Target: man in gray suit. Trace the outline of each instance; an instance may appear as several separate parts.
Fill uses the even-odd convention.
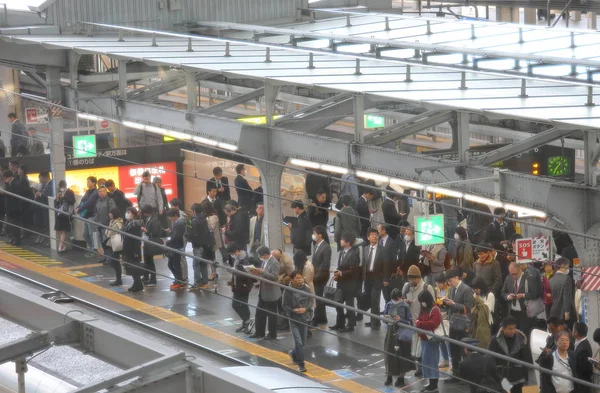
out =
[[[550,280],[550,284],[553,301],[549,316],[564,319],[566,325],[571,328],[576,317],[574,303],[574,296],[573,281],[569,274],[570,261],[566,258],[562,257],[555,262],[559,267],[558,271]]]
[[[314,276],[313,281],[316,296],[322,297],[324,292],[325,287],[330,277],[331,258],[332,252],[328,237],[327,230],[324,226],[315,226],[313,229],[313,239],[315,243],[313,247],[312,258],[312,263],[314,267]],[[317,300],[313,320],[311,323],[314,327],[322,324],[327,324],[326,305],[321,301]]]
[[[443,303],[447,306],[450,322],[449,337],[459,341],[471,334],[471,332],[464,329],[459,324],[459,316],[453,321],[453,316],[463,315],[467,317],[471,317],[471,313],[474,303],[474,292],[471,288],[461,281],[462,272],[459,269],[455,268],[450,270],[446,273],[448,284],[451,288],[448,297],[442,298]],[[459,376],[459,366],[464,354],[462,348],[454,344],[450,344],[450,350],[452,362],[452,372],[453,376]],[[455,378],[449,381],[457,381]]]
[[[277,338],[277,305],[282,295],[282,291],[278,286],[267,283],[260,280],[259,298],[255,315],[255,334],[249,337],[260,339],[273,340]],[[257,249],[257,253],[261,261],[261,268],[252,268],[250,272],[255,275],[274,282],[278,282],[279,268],[279,263],[271,254],[270,248],[262,246]],[[265,338],[265,330],[267,323],[268,318],[268,328],[269,334]]]
[[[254,257],[258,256],[256,251],[260,246],[264,245],[264,213],[264,205],[262,202],[258,202],[256,208],[256,215],[250,219],[249,230],[249,242],[250,254]]]

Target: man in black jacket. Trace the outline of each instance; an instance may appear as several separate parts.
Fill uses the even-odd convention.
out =
[[[508,245],[515,233],[516,233],[513,222],[509,222],[505,221],[506,212],[504,208],[500,207],[494,209],[494,220],[488,225],[485,236],[485,243],[492,243],[494,247]]]
[[[224,204],[231,199],[231,196],[228,178],[223,175],[223,171],[220,167],[213,168],[213,177],[207,182],[206,187],[206,194],[211,196],[211,191],[213,188],[217,190],[216,196],[212,197],[217,199],[213,203],[214,208],[216,209],[219,220],[221,226],[226,225],[227,221],[226,216],[223,211]]]
[[[248,182],[245,178],[247,172],[244,164],[240,164],[236,166],[236,171],[237,175],[234,182],[238,197],[238,203],[241,210],[245,211],[246,215],[252,209],[253,191]]]
[[[312,241],[311,237],[312,231],[312,226],[310,221],[304,208],[304,205],[302,201],[296,200],[291,203],[291,207],[296,215],[296,219],[291,221],[288,225],[291,226],[291,242],[294,247],[293,252],[295,253],[297,249],[304,251],[307,256],[311,255],[311,249]]]
[[[20,199],[11,195],[6,195],[5,200],[5,207],[7,220],[8,222],[7,231],[11,236],[10,244],[19,245],[21,244],[21,232],[20,228],[21,222],[21,218]],[[13,171],[7,170],[3,172],[3,176],[6,183],[5,191],[21,196],[23,195],[23,191],[21,187],[21,183],[14,179]]]
[[[109,197],[111,197],[115,203],[116,207],[118,208],[124,218],[126,208],[133,206],[132,202],[126,198],[124,192],[120,190],[116,187],[115,183],[112,179],[108,179],[105,184],[105,186],[109,192]]]
[[[214,247],[214,234],[210,231],[204,211],[203,205],[197,203],[192,206],[193,216],[191,223],[191,234],[190,239],[192,246],[194,256],[204,259],[213,260],[214,256],[213,245]],[[193,265],[194,277],[193,285],[190,287],[190,291],[207,288],[208,282],[208,263],[200,260],[194,259]]]
[[[312,202],[308,207],[308,215],[311,223],[313,227],[317,226],[321,226],[326,227],[329,219],[329,213],[330,201],[327,194],[324,190],[318,190],[316,194],[315,198]]]
[[[178,250],[182,250],[185,244],[185,236],[186,224],[185,220],[181,219],[179,210],[176,208],[170,208],[166,214],[167,218],[172,224],[171,234],[170,239],[166,242],[166,246]],[[173,252],[169,252],[168,263],[168,267],[175,279],[170,287],[171,290],[183,289],[182,281],[181,260],[181,255]]]
[[[587,338],[588,330],[588,326],[582,322],[575,322],[573,329],[573,334],[575,338],[575,349],[569,357],[574,377],[591,383],[593,375],[593,365],[588,359],[593,357],[592,348]],[[574,393],[592,393],[592,388],[575,383]]]
[[[389,234],[389,226],[384,224],[379,224],[377,228],[379,235],[379,243],[385,251],[385,263],[388,268],[387,275],[383,279],[383,283],[384,287],[382,291],[386,305],[391,299],[391,290],[390,284],[392,276],[397,274],[397,269],[398,265],[397,260],[397,253],[396,244]]]
[[[489,346],[490,351],[518,360],[525,362],[531,362],[529,346],[526,335],[517,328],[517,320],[511,316],[507,316],[502,322],[501,327],[496,336],[491,339]],[[508,361],[502,360],[498,360],[497,365],[502,377],[507,379],[513,386],[510,393],[521,393],[523,386],[527,383],[529,371],[525,366]]]
[[[364,290],[362,294],[362,303],[359,307],[362,311],[370,310],[372,314],[379,315],[380,311],[380,302],[382,289],[384,288],[384,281],[388,282],[391,275],[390,266],[388,262],[387,251],[379,242],[379,234],[377,229],[371,228],[368,231],[368,236],[369,244],[363,248],[363,254],[362,277],[364,281]],[[371,318],[371,321],[365,324],[366,327],[370,327],[375,330],[379,330],[381,325],[380,320]]]
[[[388,225],[389,232],[388,230],[389,235],[392,239],[396,239],[400,231],[399,226],[399,222],[407,218],[407,213],[399,210],[402,206],[399,206],[399,197],[397,193],[392,189],[388,185],[388,190],[393,191],[393,193],[387,194],[391,196],[385,199],[382,204],[381,208],[385,223]]]
[[[11,137],[10,141],[11,151],[11,156],[15,157],[19,155],[21,156],[29,154],[27,147],[27,137],[26,139],[27,132],[25,127],[20,120],[18,120],[15,113],[9,113],[8,116],[9,121],[12,123],[11,130]]]
[[[358,249],[352,247],[356,239],[352,234],[342,234],[340,244],[341,242],[342,249],[339,253],[338,269],[334,272],[334,279],[337,283],[337,290],[334,300],[345,304],[350,307],[354,307],[354,299],[356,295],[358,283],[360,280],[360,258],[358,253]],[[356,325],[356,316],[354,311],[347,311],[348,323],[345,327],[345,309],[342,307],[336,307],[337,316],[335,325],[328,327],[332,330],[337,330],[340,332],[353,332]]]
[[[484,393],[499,392],[503,391],[501,383],[502,378],[498,374],[495,359],[491,356],[479,353],[468,348],[464,348],[466,357],[460,364],[460,374],[461,378],[473,383],[470,387],[470,393]],[[461,339],[461,342],[474,346],[479,344],[479,340],[469,337]],[[485,386],[487,389],[480,387]]]
[[[249,294],[253,287],[256,280],[239,274],[233,274],[229,284],[232,288],[233,297],[232,302],[232,307],[242,320],[242,325],[235,331],[239,333],[244,332],[250,334],[254,326],[254,321],[250,319],[251,313],[248,305],[249,299]],[[247,273],[243,266],[253,265],[245,250],[232,243],[227,246],[227,251],[234,262],[234,267],[237,271]]]
[[[313,234],[312,236],[314,241],[312,263],[314,267],[314,276],[313,280],[315,292],[315,296],[323,297],[324,289],[330,277],[330,269],[332,252],[327,233],[326,227],[322,226],[317,226],[313,228]],[[314,326],[317,326],[321,324],[328,324],[325,305],[322,301],[317,300],[313,321],[310,323]]]
[[[367,232],[370,226],[370,216],[372,212],[368,206],[368,202],[374,198],[374,192],[370,189],[365,189],[356,206],[356,210],[360,218],[361,228],[360,237],[365,241],[367,241]]]

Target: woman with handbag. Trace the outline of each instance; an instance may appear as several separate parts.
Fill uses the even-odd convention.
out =
[[[390,293],[391,300],[386,304],[383,314],[384,318],[389,319],[388,328],[384,342],[386,378],[385,385],[389,387],[392,383],[393,376],[399,376],[394,386],[401,387],[405,385],[404,377],[406,373],[415,369],[414,364],[411,360],[412,337],[413,333],[412,330],[402,328],[402,325],[412,325],[412,313],[410,307],[402,297],[402,291],[397,288]]]
[[[121,217],[121,213],[119,209],[115,207],[109,211],[109,216],[110,220],[109,227],[106,231],[106,244],[107,258],[111,266],[115,271],[116,277],[115,281],[111,282],[109,286],[118,286],[122,285],[122,271],[120,258],[123,250],[123,238],[121,234],[115,231],[123,229],[123,220]]]
[[[423,330],[431,331],[435,334],[431,336],[423,334],[418,334],[421,340],[422,350],[422,368],[423,378],[429,379],[429,384],[424,387],[421,392],[438,392],[440,345],[443,341],[438,336],[445,336],[444,328],[442,323],[441,312],[430,292],[425,290],[419,294],[418,299],[421,306],[421,311],[415,323],[416,327]]]
[[[125,210],[125,225],[122,231],[133,236],[123,236],[123,242],[122,257],[124,264],[126,274],[132,275],[133,281],[133,285],[127,290],[131,292],[138,292],[144,289],[141,278],[143,272],[141,268],[141,241],[138,239],[142,236],[141,227],[141,223],[138,219],[136,208],[130,207]]]
[[[59,189],[56,195],[55,204],[55,208],[59,210],[56,213],[55,229],[58,233],[59,240],[58,251],[60,253],[67,251],[65,243],[67,232],[71,232],[72,216],[74,212],[74,205],[76,201],[74,192],[67,188],[67,184],[65,180],[61,180],[59,183]]]

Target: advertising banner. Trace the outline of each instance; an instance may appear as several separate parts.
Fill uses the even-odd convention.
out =
[[[123,166],[118,168],[120,185],[119,187],[125,194],[128,199],[137,207],[137,198],[133,193],[136,187],[141,181],[143,172],[149,171],[153,178],[159,176],[162,181],[162,186],[165,190],[168,201],[178,197],[177,183],[176,162],[164,162],[162,163],[156,163],[139,165]]]

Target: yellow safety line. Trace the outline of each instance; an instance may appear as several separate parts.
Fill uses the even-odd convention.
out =
[[[189,319],[181,315],[159,307],[153,307],[145,303],[66,274],[65,269],[45,267],[8,252],[6,247],[0,247],[0,255],[12,264],[91,293],[95,295],[144,313],[162,320],[184,328],[249,353],[271,361],[284,367],[295,370],[296,366],[291,361],[288,355],[283,352],[272,350]],[[333,372],[310,362],[306,362],[307,371],[306,375],[321,382],[333,385],[353,393],[378,393],[379,391],[368,387],[351,380],[341,380],[339,376]]]
[[[84,265],[78,266],[74,266],[62,268],[61,269],[69,271],[72,270],[76,270],[87,269],[104,266],[104,264],[102,263],[97,263],[95,264]]]

